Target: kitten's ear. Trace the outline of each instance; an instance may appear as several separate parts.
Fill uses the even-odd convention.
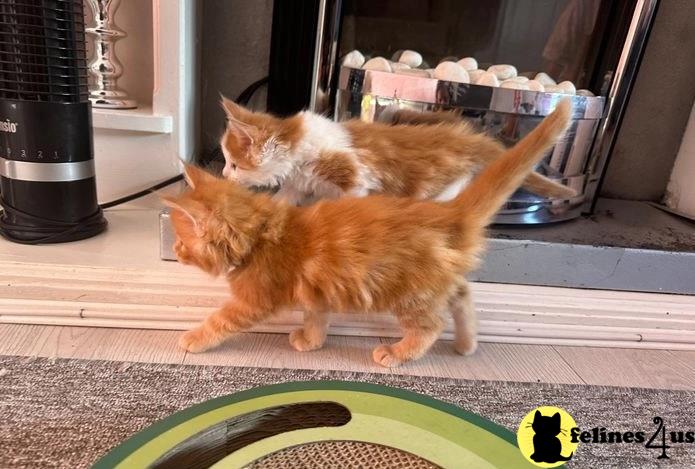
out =
[[[242,106],[227,98],[221,95],[221,105],[227,117],[232,121],[237,121],[242,123],[246,122],[248,116],[251,112]]]
[[[208,183],[215,181],[217,178],[205,171],[195,166],[188,164],[184,164],[184,175],[187,182],[193,189],[200,187]]]
[[[252,136],[253,128],[249,126],[241,124],[237,121],[229,120],[227,127],[227,132],[233,136],[236,140],[238,146],[241,151],[244,152],[248,151],[253,144],[254,140]]]
[[[227,125],[227,131],[233,135],[242,151],[247,151],[254,142],[253,134],[255,129],[252,125],[248,123],[248,117],[251,113],[243,107],[228,99],[222,96],[221,100],[221,104],[224,110],[228,120]]]
[[[557,421],[558,425],[561,421],[561,416],[558,411],[552,417],[553,421]]]
[[[161,199],[165,205],[184,214],[190,222],[194,232],[199,237],[204,236],[206,232],[207,220],[211,212],[200,203],[192,200],[175,198],[170,196],[162,196]]]
[[[540,419],[542,417],[542,413],[541,415],[540,411],[536,410],[535,414],[534,415],[534,421]]]

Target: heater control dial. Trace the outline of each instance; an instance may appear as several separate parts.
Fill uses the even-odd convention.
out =
[[[63,160],[70,161],[69,155],[63,154],[62,150],[44,149],[31,150],[26,148],[16,147],[10,142],[5,142],[5,146],[3,158],[22,161],[43,162],[59,162]]]

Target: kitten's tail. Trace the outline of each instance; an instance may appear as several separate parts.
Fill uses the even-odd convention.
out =
[[[569,198],[576,197],[577,193],[574,189],[554,181],[534,171],[532,171],[525,179],[522,185],[523,188],[531,192],[545,197],[556,198]]]
[[[521,186],[525,179],[533,170],[535,165],[556,142],[569,125],[571,114],[571,101],[567,99],[559,103],[553,113],[548,116],[534,129],[514,146],[507,150],[498,158],[486,167],[480,175],[476,177],[468,187],[452,201],[454,205],[461,208],[468,217],[475,221],[476,225],[483,227],[488,225],[496,213],[509,197]]]
[[[406,109],[397,109],[392,116],[392,124],[423,125],[455,124],[461,126],[466,125],[461,116],[451,111],[418,112]],[[535,194],[551,198],[563,199],[576,197],[577,193],[574,189],[554,181],[532,170],[526,178],[521,187]]]

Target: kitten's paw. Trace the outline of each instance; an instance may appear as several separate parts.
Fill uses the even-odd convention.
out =
[[[385,367],[397,367],[403,362],[394,352],[393,346],[389,345],[380,345],[373,350],[373,359],[376,363]]]
[[[198,353],[203,352],[216,345],[215,343],[210,343],[203,329],[197,328],[186,332],[179,337],[179,346],[189,352],[194,353]]]
[[[475,353],[477,349],[478,345],[477,339],[474,337],[469,339],[463,340],[458,340],[454,342],[454,347],[456,352],[464,356],[469,356]]]
[[[303,329],[300,328],[295,330],[290,333],[289,337],[289,341],[291,345],[295,350],[303,352],[310,351],[318,349],[322,347],[323,343],[313,342],[307,339]]]

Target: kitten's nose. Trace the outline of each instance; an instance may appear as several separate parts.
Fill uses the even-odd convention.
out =
[[[225,178],[230,178],[231,168],[229,165],[225,165],[225,166],[223,169],[222,173]]]

